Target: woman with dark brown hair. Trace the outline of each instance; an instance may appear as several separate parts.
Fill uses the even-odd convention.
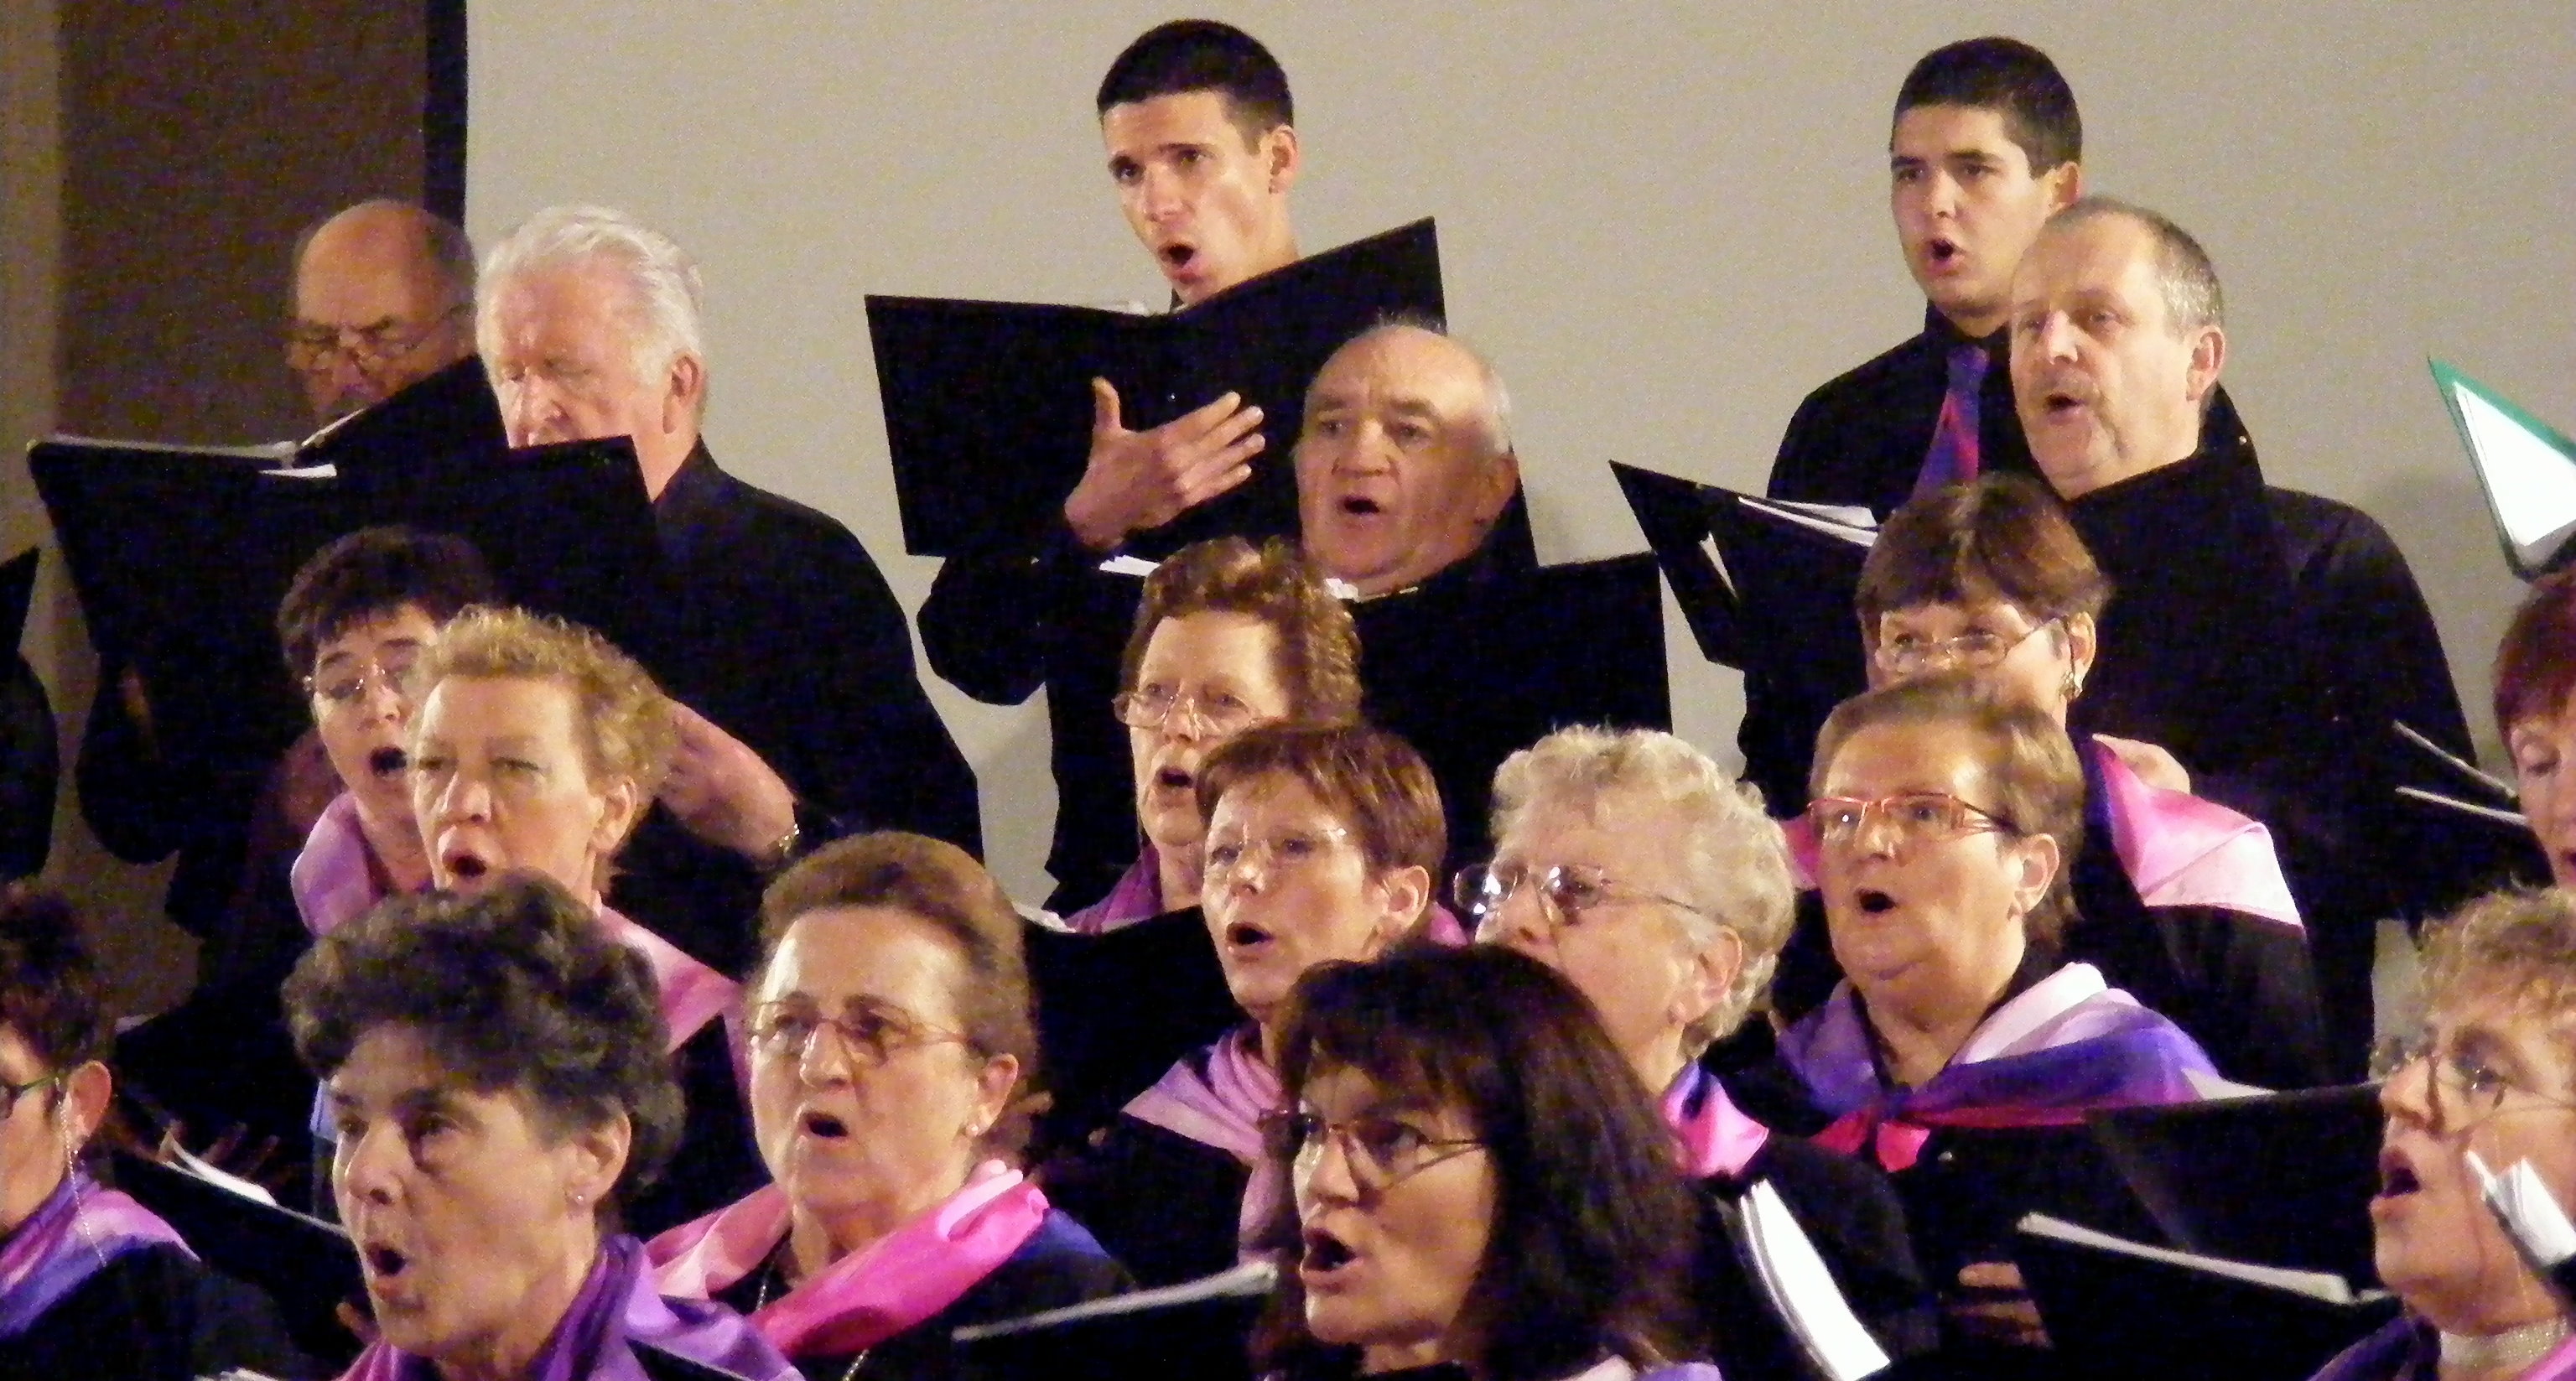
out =
[[[1283,1276],[1256,1344],[1260,1363],[1285,1381],[1453,1367],[1476,1381],[1716,1377],[1713,1366],[1675,1363],[1701,1355],[1683,1295],[1697,1230],[1696,1203],[1674,1160],[1665,1122],[1580,993],[1542,964],[1504,948],[1411,945],[1370,964],[1330,963],[1306,972],[1290,996],[1277,1047],[1285,1110],[1270,1123],[1270,1157],[1292,1189],[1264,1240],[1278,1251]]]
[[[743,1200],[656,1238],[649,1249],[663,1291],[732,1304],[815,1381],[950,1377],[952,1330],[1093,1299],[1125,1288],[1127,1276],[1080,1224],[1056,1209],[1014,1163],[1026,1136],[1037,1057],[1019,916],[988,873],[959,848],[921,836],[881,832],[828,845],[776,880],[763,900],[763,958],[750,983],[751,1120],[770,1183]]]
[[[1201,888],[1200,842],[1203,826],[1196,793],[1198,771],[1209,755],[1238,733],[1267,722],[1347,723],[1359,716],[1358,644],[1348,611],[1325,589],[1321,575],[1287,543],[1224,538],[1185,547],[1149,576],[1121,667],[1120,691],[1109,706],[1129,735],[1137,815],[1144,837],[1141,854],[1104,899],[1065,918],[1070,930],[1095,934],[1197,904]]]
[[[2184,768],[2158,746],[2080,732],[2074,736],[2083,780],[2084,846],[2061,861],[2073,902],[2059,946],[2189,1031],[2228,1077],[2269,1087],[2304,1087],[2327,1079],[2324,1021],[2306,935],[2266,827],[2226,807],[2190,794]],[[2097,619],[2112,592],[2056,498],[2025,476],[1994,474],[1917,497],[1890,517],[1865,563],[1855,605],[1874,688],[1950,673],[1967,676],[1997,697],[2031,707],[2064,729],[2099,652]],[[1785,1007],[1800,1013],[1820,999],[1835,975],[1812,907],[1784,963]]]
[[[1281,1107],[1275,1060],[1289,989],[1318,962],[1367,959],[1420,928],[1432,909],[1433,878],[1447,839],[1440,799],[1427,764],[1401,739],[1365,726],[1310,728],[1274,725],[1246,731],[1204,763],[1197,784],[1206,842],[1205,934],[1242,1022],[1177,1060],[1083,1147],[1048,1164],[1047,1181],[1147,1285],[1214,1273],[1237,1263],[1246,1234],[1277,1200],[1279,1185],[1260,1176],[1260,1119]]]

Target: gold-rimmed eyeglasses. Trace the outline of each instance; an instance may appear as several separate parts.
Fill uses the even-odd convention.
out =
[[[1901,677],[1910,677],[1935,668],[1961,667],[1972,670],[1984,670],[1998,665],[2032,637],[2063,620],[2053,618],[2036,624],[2015,638],[1978,627],[1950,638],[1935,639],[1903,634],[1881,640],[1872,650],[1872,657],[1884,672]]]
[[[770,1058],[804,1058],[816,1037],[827,1028],[835,1032],[853,1059],[866,1067],[879,1067],[908,1050],[943,1043],[959,1043],[974,1048],[973,1039],[963,1033],[934,1027],[889,1004],[853,1001],[838,1018],[805,1004],[789,1002],[766,1003],[752,1012],[748,1035],[754,1052]]]
[[[1908,843],[1978,832],[2021,833],[2008,818],[1945,792],[1899,793],[1881,798],[1821,797],[1810,804],[1806,815],[1820,842],[1834,846],[1847,846],[1865,834],[1874,816]]]
[[[468,304],[456,304],[424,322],[408,323],[391,316],[365,326],[334,326],[298,320],[287,329],[286,358],[292,369],[308,373],[326,367],[335,358],[345,358],[362,368],[379,367],[409,354],[451,321],[471,310]]]
[[[1300,1173],[1310,1173],[1328,1141],[1339,1146],[1355,1186],[1363,1193],[1377,1194],[1433,1166],[1485,1146],[1480,1137],[1436,1137],[1396,1116],[1370,1113],[1338,1123],[1307,1111],[1266,1114],[1259,1120],[1268,1154]]]

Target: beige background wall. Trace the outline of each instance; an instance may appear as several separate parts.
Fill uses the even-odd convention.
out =
[[[1556,561],[1642,546],[1602,462],[1614,458],[1739,486],[1756,486],[1801,394],[1915,330],[1922,303],[1901,270],[1885,208],[1884,136],[1893,92],[1915,56],[1954,37],[2011,32],[2053,53],[2083,104],[2091,185],[2166,210],[2204,239],[2223,271],[2231,307],[2231,382],[2276,480],[2363,505],[2395,533],[2431,598],[2475,718],[2488,653],[2515,592],[2422,361],[2440,353],[2566,427],[2576,415],[2576,13],[2565,0],[2435,5],[2226,0],[2071,4],[1322,4],[1222,6],[1274,48],[1290,71],[1308,163],[1295,206],[1310,251],[1428,213],[1439,217],[1454,325],[1489,349],[1512,384],[1543,554]],[[1169,8],[1139,3],[697,3],[692,0],[474,0],[469,225],[481,242],[550,201],[605,200],[665,228],[702,257],[709,287],[716,453],[740,473],[834,512],[863,537],[909,604],[925,592],[934,563],[901,555],[861,301],[868,292],[1076,301],[1160,300],[1156,276],[1121,224],[1101,164],[1090,94],[1111,56]],[[979,706],[933,685],[985,785],[988,840],[1007,882],[1034,892],[1051,808],[1039,713]],[[1703,665],[1673,624],[1674,684],[1684,732],[1729,756],[1739,703],[1732,676]]]

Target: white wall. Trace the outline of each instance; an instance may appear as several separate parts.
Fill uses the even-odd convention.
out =
[[[1304,246],[1317,250],[1427,213],[1439,217],[1453,324],[1492,353],[1510,381],[1543,556],[1556,561],[1642,547],[1603,463],[1613,458],[1738,486],[1756,486],[1802,393],[1913,332],[1922,306],[1900,264],[1885,208],[1884,140],[1895,87],[1918,54],[1954,38],[2010,32],[2052,52],[2086,113],[2088,184],[2167,211],[2209,246],[2230,296],[2230,384],[2275,480],[2362,505],[2394,532],[2434,604],[2471,716],[2483,726],[2484,667],[2515,593],[2422,358],[2439,353],[2566,428],[2576,418],[2576,7],[2563,0],[2432,5],[2273,0],[2058,3],[1567,4],[1559,0],[1357,5],[1240,3],[1217,13],[1264,38],[1290,71],[1308,163],[1295,203]],[[1120,0],[707,3],[703,0],[472,0],[469,226],[481,244],[549,202],[592,199],[628,208],[697,252],[710,285],[711,443],[730,469],[831,512],[859,532],[909,606],[926,591],[935,563],[902,555],[860,299],[868,292],[1090,302],[1159,298],[1159,280],[1117,217],[1089,104],[1100,73],[1127,40],[1174,11]],[[983,780],[989,850],[1015,892],[1037,893],[1051,807],[1041,712],[977,706],[934,682],[933,693]],[[1730,757],[1738,704],[1732,676],[1703,665],[1673,621],[1675,706],[1685,734]]]

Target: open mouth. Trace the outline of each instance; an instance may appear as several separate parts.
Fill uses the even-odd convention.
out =
[[[1955,242],[1947,238],[1934,238],[1926,243],[1926,260],[1935,268],[1948,267],[1963,255],[1963,249]]]
[[[490,863],[478,854],[463,850],[456,850],[448,853],[443,860],[450,876],[460,882],[472,882],[481,880],[492,871]]]
[[[375,1280],[389,1280],[400,1276],[408,1265],[407,1254],[389,1245],[375,1244],[364,1248],[362,1254],[369,1275]]]
[[[2068,416],[2086,406],[2087,400],[2074,392],[2059,390],[2044,393],[2042,401],[2046,413],[2053,417]]]
[[[1302,1236],[1302,1268],[1319,1273],[1328,1273],[1339,1269],[1355,1259],[1355,1254],[1349,1246],[1331,1233],[1318,1229],[1307,1229]]]
[[[1162,246],[1157,252],[1159,260],[1167,271],[1176,272],[1187,269],[1194,260],[1196,251],[1194,246],[1186,243],[1173,243]]]
[[[1154,773],[1153,780],[1157,790],[1186,791],[1194,788],[1195,780],[1192,774],[1178,767],[1165,766]]]
[[[1250,923],[1238,921],[1226,926],[1224,932],[1225,939],[1229,948],[1246,949],[1268,944],[1273,938],[1270,932]]]
[[[849,1136],[849,1129],[841,1119],[825,1113],[808,1111],[801,1120],[801,1128],[807,1135],[828,1139],[842,1139]]]
[[[399,775],[407,765],[407,756],[401,748],[389,745],[377,748],[368,754],[366,761],[369,771],[379,777],[391,777]]]
[[[1384,512],[1383,505],[1374,499],[1363,495],[1351,495],[1343,497],[1339,504],[1340,511],[1347,515],[1367,517],[1376,516]]]
[[[2417,1192],[2421,1187],[2420,1179],[2403,1153],[2395,1150],[2383,1151],[2379,1164],[2380,1182],[2378,1197],[2385,1199],[2399,1197]]]
[[[1863,914],[1878,915],[1892,910],[1899,904],[1892,896],[1880,890],[1865,888],[1859,890],[1854,897]]]

